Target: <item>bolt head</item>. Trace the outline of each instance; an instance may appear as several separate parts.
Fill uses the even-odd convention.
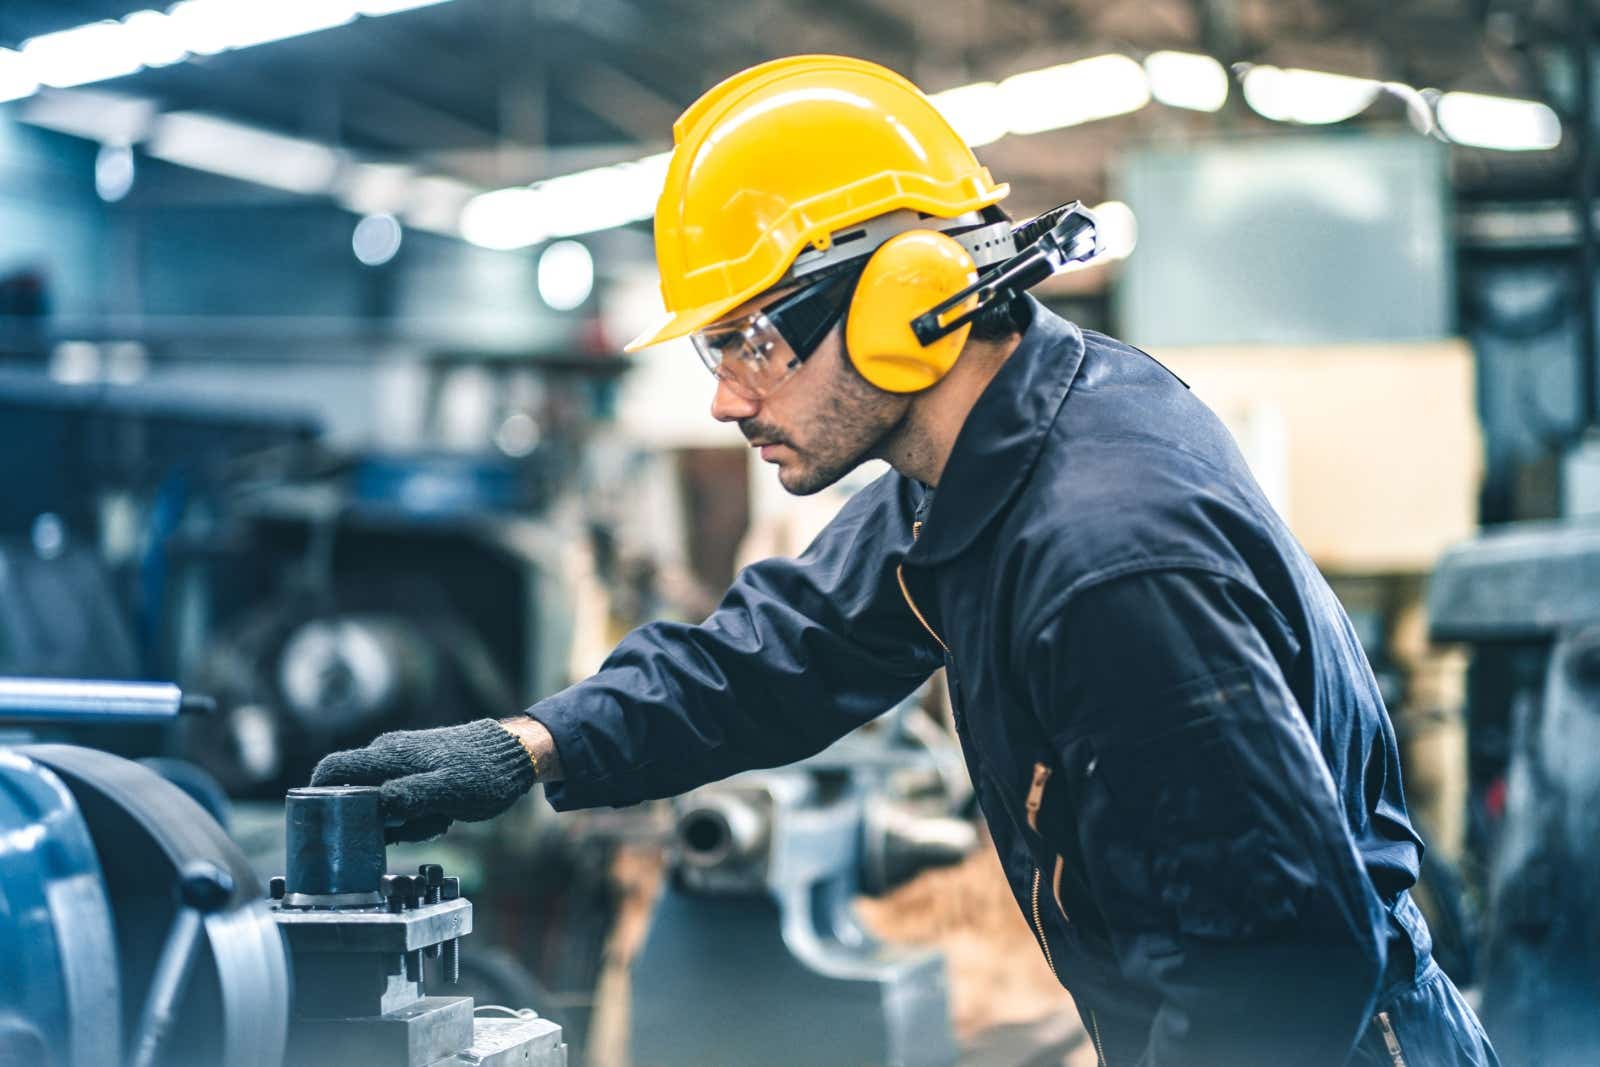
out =
[[[428,886],[437,886],[441,884],[444,874],[442,865],[434,863],[419,864],[418,872],[419,878]]]
[[[450,900],[458,899],[461,894],[459,876],[448,876],[443,879],[441,887],[441,899]]]

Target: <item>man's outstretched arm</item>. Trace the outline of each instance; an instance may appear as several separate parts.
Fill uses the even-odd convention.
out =
[[[328,756],[313,773],[313,784],[379,784],[396,839],[436,835],[453,819],[484,819],[503,811],[536,780],[549,783],[548,797],[558,809],[627,804],[678,793],[743,770],[792,762],[815,752],[908,694],[941,664],[941,656],[904,604],[893,572],[909,543],[913,499],[905,481],[891,474],[856,495],[799,559],[770,559],[744,569],[714,613],[699,625],[653,622],[628,635],[595,675],[507,720],[381,735],[369,747]]]

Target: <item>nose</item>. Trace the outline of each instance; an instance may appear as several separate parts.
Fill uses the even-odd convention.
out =
[[[721,422],[736,422],[753,416],[760,410],[760,402],[741,395],[732,389],[725,380],[719,380],[710,410],[712,417]]]

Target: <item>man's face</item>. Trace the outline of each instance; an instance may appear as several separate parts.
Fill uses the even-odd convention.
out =
[[[877,458],[886,435],[899,426],[911,404],[909,397],[883,392],[870,385],[850,366],[844,349],[842,324],[831,331],[814,352],[779,388],[763,399],[748,399],[720,380],[711,408],[714,419],[736,423],[748,441],[761,447],[761,459],[777,465],[780,484],[793,495],[810,495],[830,486],[867,459]],[[751,301],[724,317],[724,321],[740,318],[772,302],[783,292],[772,292]],[[792,353],[782,340],[768,358],[782,366],[792,359]]]

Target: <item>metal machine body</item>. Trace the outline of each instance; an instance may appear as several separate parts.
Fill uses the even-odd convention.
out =
[[[439,864],[422,864],[416,876],[386,874],[382,816],[375,786],[291,789],[286,804],[288,873],[271,881],[275,917],[293,959],[296,990],[285,1067],[345,1066],[414,1067],[473,1064],[482,1067],[566,1067],[566,1051],[559,1025],[533,1015],[510,1019],[477,1019],[471,997],[431,994],[426,985],[425,959],[437,959],[439,976],[447,986],[459,980],[459,938],[471,932],[472,905],[460,897],[459,880],[447,877]]]
[[[566,1067],[561,1026],[527,1011],[480,1018],[470,997],[436,995],[428,989],[424,960],[437,959],[438,977],[451,984],[459,973],[459,938],[472,930],[472,907],[438,865],[425,863],[417,876],[388,875],[378,789],[365,787],[293,790],[286,804],[288,875],[272,879],[270,904],[253,868],[219,823],[189,795],[148,767],[101,751],[60,743],[0,747],[0,972],[0,1063],[56,1067]],[[0,722],[107,722],[169,718],[197,703],[170,686],[0,678]]]
[[[883,945],[864,928],[852,909],[857,893],[885,891],[924,867],[958,861],[977,841],[972,824],[932,810],[916,813],[886,793],[886,779],[916,761],[848,739],[824,754],[789,769],[748,773],[680,797],[673,867],[655,905],[647,938],[632,968],[632,1060],[635,1067],[686,1067],[711,1063],[760,1063],[769,1067],[838,1063],[938,1067],[955,1062],[944,958],[935,950]]]
[[[1489,869],[1489,910],[1484,953],[1482,1019],[1506,1062],[1569,1067],[1600,1061],[1600,999],[1594,991],[1600,969],[1600,797],[1600,637],[1600,524],[1520,523],[1449,551],[1439,564],[1430,589],[1430,625],[1434,640],[1469,642],[1481,648],[1508,644],[1546,649],[1543,683],[1514,697],[1504,813]]]

